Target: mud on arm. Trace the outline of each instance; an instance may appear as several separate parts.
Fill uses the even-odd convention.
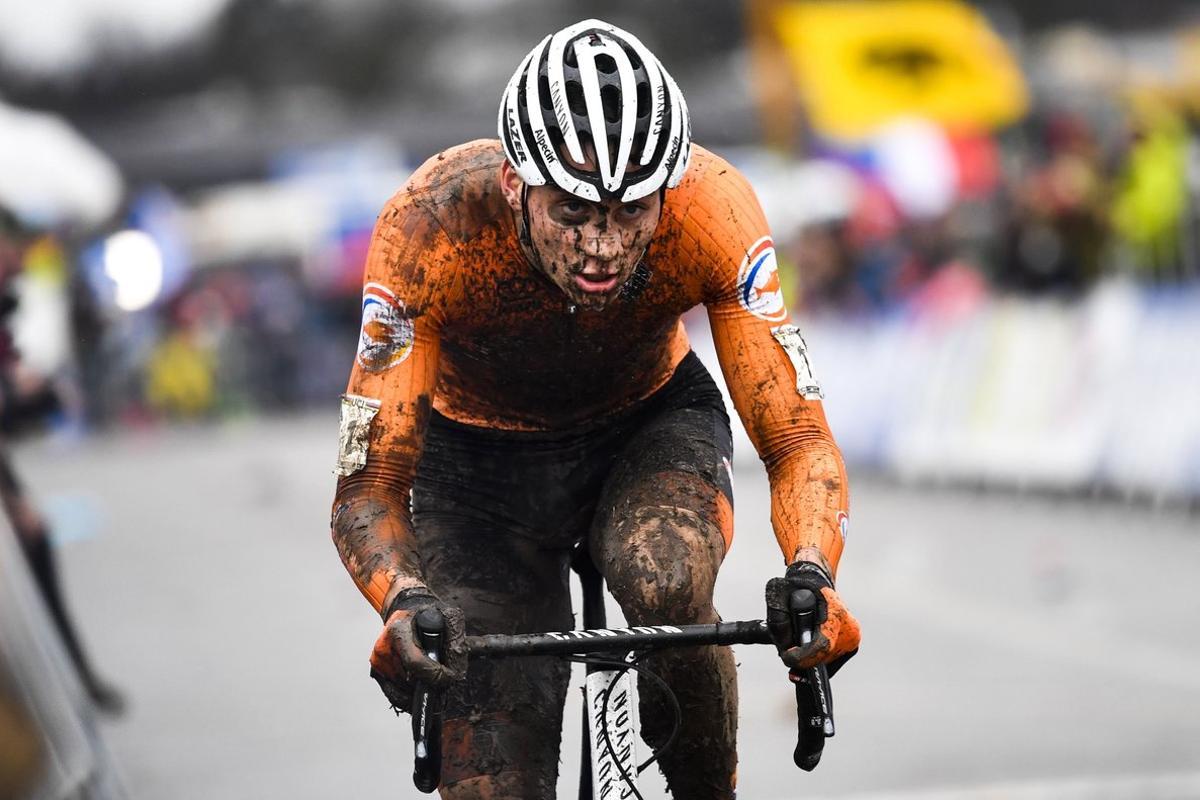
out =
[[[412,530],[410,494],[437,383],[441,327],[454,251],[434,219],[414,201],[406,186],[385,208],[376,225],[367,259],[359,346],[346,394],[342,399],[337,472],[339,476],[331,521],[332,537],[345,567],[370,604],[381,613],[402,590],[424,585],[420,556]]]
[[[767,470],[771,486],[772,524],[786,564],[801,558],[822,563],[834,575],[841,555],[848,512],[848,493],[845,467],[824,415],[819,385],[812,374],[806,346],[797,327],[790,322],[777,272],[776,257],[768,227],[751,186],[733,167],[719,161],[710,170],[712,188],[698,194],[689,211],[688,223],[696,229],[697,261],[709,265],[705,302],[720,363],[736,409]]]
[[[848,492],[845,465],[827,424],[816,383],[806,369],[807,353],[796,327],[785,322],[772,328],[718,305],[708,309],[715,343],[733,402],[766,468],[771,488],[771,521],[786,564],[803,559],[820,563],[834,576],[844,545],[844,528],[848,520]],[[777,338],[792,339],[796,340],[783,345]],[[802,392],[809,387],[809,398]]]

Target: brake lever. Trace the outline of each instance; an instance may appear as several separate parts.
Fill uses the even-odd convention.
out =
[[[795,685],[798,714],[798,740],[793,756],[796,765],[806,771],[812,771],[819,763],[823,750],[825,739],[834,736],[835,732],[832,704],[832,695],[826,666],[822,664],[807,669],[791,670],[790,677]],[[797,589],[789,596],[789,607],[792,613],[793,634],[802,645],[812,642],[815,626],[816,596],[809,589]]]
[[[414,745],[414,763],[413,780],[417,790],[427,794],[434,792],[440,784],[442,755],[441,748],[441,738],[444,707],[444,694],[425,687],[418,683],[414,688],[412,711],[412,725]],[[441,661],[444,641],[445,620],[441,612],[434,608],[427,608],[420,612],[414,621],[417,643],[427,657],[434,661]]]

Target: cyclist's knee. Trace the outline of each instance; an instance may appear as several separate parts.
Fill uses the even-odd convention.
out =
[[[614,539],[602,548],[599,563],[611,590],[631,624],[681,624],[715,621],[712,598],[717,572],[724,553],[723,539],[713,523],[690,510],[671,506],[647,506],[631,514],[611,531]]]
[[[552,798],[557,777],[562,698],[558,696],[555,707],[539,706],[522,692],[521,681],[502,690],[507,699],[516,700],[507,710],[473,711],[464,716],[449,718],[444,722],[442,745],[443,796],[459,800],[479,797],[491,800],[505,800],[509,798]]]

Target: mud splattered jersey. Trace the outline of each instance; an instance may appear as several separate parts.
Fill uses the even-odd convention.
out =
[[[663,215],[642,264],[616,299],[600,311],[575,309],[566,295],[526,262],[519,245],[517,223],[498,185],[503,153],[497,141],[480,140],[446,151],[424,164],[384,208],[374,231],[366,267],[359,346],[343,408],[343,440],[347,439],[346,404],[359,411],[357,460],[340,466],[339,502],[362,492],[387,499],[404,526],[409,524],[407,501],[431,408],[462,423],[513,430],[556,430],[595,422],[652,394],[667,381],[690,347],[679,316],[700,303],[707,307],[719,359],[736,408],[769,472],[773,527],[787,561],[802,547],[819,547],[835,569],[842,549],[847,505],[845,466],[830,435],[799,331],[789,323],[766,223],[750,185],[730,164],[697,146],[683,183],[666,193]],[[387,577],[359,587],[379,608]]]

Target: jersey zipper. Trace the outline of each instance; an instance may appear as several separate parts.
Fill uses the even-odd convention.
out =
[[[575,344],[578,314],[578,307],[575,303],[568,302],[566,311],[568,316],[567,327],[567,349],[568,353],[573,352]]]

